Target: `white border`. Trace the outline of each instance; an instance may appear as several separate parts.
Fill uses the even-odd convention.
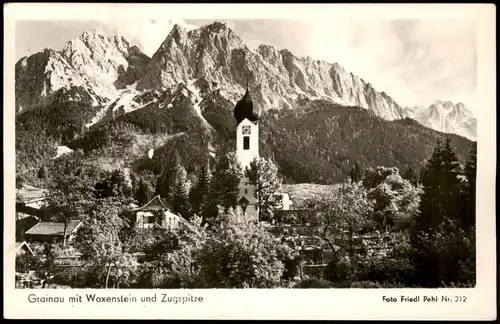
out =
[[[427,4],[423,5],[395,4],[356,5],[352,4],[284,4],[51,4],[10,4],[4,5],[4,195],[4,318],[137,318],[287,319],[457,319],[491,320],[496,318],[496,270],[495,209],[496,121],[496,86],[495,67],[496,63],[495,6],[486,4]],[[15,199],[14,94],[14,41],[16,20],[55,19],[105,20],[111,17],[146,19],[165,18],[166,9],[170,18],[197,19],[318,19],[338,17],[356,19],[474,19],[477,23],[478,47],[478,109],[476,113],[478,124],[477,271],[477,287],[470,289],[373,289],[306,290],[288,289],[262,290],[170,290],[162,292],[180,296],[196,295],[204,297],[204,302],[176,305],[160,303],[132,304],[68,304],[30,304],[26,298],[30,294],[70,297],[77,294],[94,293],[103,296],[133,295],[137,297],[163,293],[152,290],[14,290],[14,203]],[[394,304],[381,302],[384,295],[397,297],[407,295],[467,296],[467,303],[420,303]]]

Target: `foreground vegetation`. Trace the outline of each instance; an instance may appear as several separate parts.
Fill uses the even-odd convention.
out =
[[[94,165],[83,163],[77,153],[61,159],[58,172],[46,174],[49,192],[45,209],[47,218],[65,222],[74,218],[83,218],[84,223],[73,242],[60,242],[41,247],[31,267],[62,283],[75,287],[158,288],[257,288],[290,287],[304,288],[337,287],[412,287],[475,286],[475,197],[476,155],[474,146],[466,164],[461,166],[448,140],[437,144],[431,157],[420,173],[410,168],[401,174],[396,167],[366,167],[357,163],[338,185],[332,186],[331,190],[306,201],[308,218],[289,220],[276,218],[280,203],[273,194],[281,189],[281,180],[273,161],[262,158],[252,163],[252,168],[246,171],[241,170],[233,153],[220,156],[212,171],[205,162],[195,169],[195,176],[189,176],[179,155],[174,154],[164,160],[159,175],[148,173],[127,176],[123,170],[103,171]],[[333,255],[316,273],[305,273],[304,265],[311,262],[299,247],[285,241],[281,235],[276,235],[264,224],[247,222],[237,210],[238,186],[245,173],[257,186],[263,219],[277,227],[292,223],[300,225],[308,232],[307,238],[317,238],[318,248]],[[171,231],[159,227],[147,232],[138,231],[133,225],[133,204],[143,204],[157,194],[165,198],[188,222],[177,230]],[[58,266],[55,262],[56,256],[74,251],[82,253],[77,266]],[[20,260],[18,264],[20,268],[27,262]]]

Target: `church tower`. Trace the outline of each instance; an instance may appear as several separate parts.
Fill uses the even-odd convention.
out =
[[[246,94],[237,103],[234,109],[234,116],[237,122],[236,133],[236,152],[237,158],[243,170],[250,167],[250,163],[254,158],[259,157],[259,129],[258,125],[259,113],[258,107],[255,108],[247,86]],[[239,203],[245,216],[249,219],[253,219],[258,220],[258,205],[255,196],[255,187],[249,184],[245,175],[240,184]]]

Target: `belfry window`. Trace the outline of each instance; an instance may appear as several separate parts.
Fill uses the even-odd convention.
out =
[[[250,148],[250,138],[249,136],[245,136],[244,138],[243,136],[243,149],[245,150],[249,150]]]

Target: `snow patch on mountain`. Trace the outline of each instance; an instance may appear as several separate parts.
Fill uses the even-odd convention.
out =
[[[58,146],[57,148],[57,152],[56,156],[51,159],[56,159],[63,155],[72,153],[73,151],[73,150],[66,146]]]
[[[200,89],[193,84],[198,80],[194,79],[193,80],[189,80],[187,84],[187,88],[192,94],[191,101],[192,99],[193,107],[199,117],[204,123],[206,125],[211,129],[213,129],[212,127],[207,121],[202,114],[200,106],[201,101],[203,100],[201,96],[200,95]]]

